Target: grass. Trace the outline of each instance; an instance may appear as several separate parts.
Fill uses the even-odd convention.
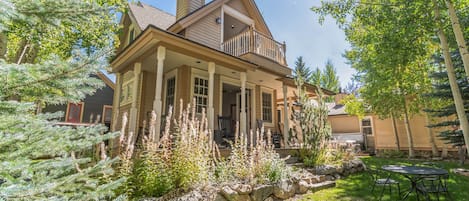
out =
[[[332,188],[305,195],[302,200],[316,200],[321,201],[325,200],[358,201],[379,200],[379,195],[381,191],[382,187],[376,186],[374,193],[371,193],[371,189],[373,184],[370,176],[366,172],[362,172],[351,175],[344,179],[338,180],[335,188]],[[448,181],[448,188],[454,201],[460,201],[469,200],[469,177],[466,177],[452,173],[450,173],[450,177]],[[363,157],[362,159],[367,166],[370,167],[381,168],[381,166],[393,164],[410,165],[423,162],[422,160],[397,159],[370,157]],[[452,162],[438,161],[437,164],[448,171],[453,168],[469,168],[469,165],[460,166],[457,162]],[[401,191],[406,191],[410,186],[410,181],[401,175],[393,174],[393,178],[397,180],[401,183]],[[393,197],[389,197],[389,191],[384,192],[383,200],[399,200],[397,196],[397,190],[395,186],[393,186]],[[417,200],[415,194],[413,194],[406,200]],[[441,195],[440,195],[440,200],[450,200]],[[431,200],[437,200],[435,196],[431,196]]]

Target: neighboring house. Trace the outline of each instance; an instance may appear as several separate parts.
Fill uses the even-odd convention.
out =
[[[397,150],[396,138],[391,118],[381,119],[376,115],[370,114],[366,116],[361,120],[356,116],[347,114],[345,110],[345,105],[340,104],[340,101],[346,94],[337,94],[335,97],[335,103],[329,103],[329,121],[331,125],[333,137],[334,137],[340,141],[355,140],[358,142],[363,143],[365,138],[370,151],[379,150]],[[457,151],[449,145],[445,144],[445,142],[436,137],[439,131],[438,129],[430,129],[425,126],[428,125],[425,116],[420,115],[416,115],[409,121],[413,137],[414,147],[416,151],[425,151],[427,152],[432,150],[430,131],[433,136],[439,151],[442,151],[445,146],[448,151]],[[396,126],[400,144],[401,150],[406,151],[408,150],[408,140],[404,122],[405,121],[396,118]]]
[[[102,73],[95,75],[105,83],[105,87],[99,89],[92,95],[85,97],[85,99],[78,103],[71,103],[60,105],[49,105],[44,108],[43,112],[51,112],[63,111],[65,116],[60,119],[61,124],[68,125],[76,125],[84,123],[93,123],[97,122],[102,123],[110,127],[112,120],[112,106],[114,93],[114,89],[115,85],[107,76]]]
[[[253,0],[214,0],[207,4],[202,0],[178,0],[176,17],[159,9],[140,2],[130,3],[128,12],[122,15],[121,22],[123,30],[120,36],[121,45],[117,50],[117,55],[111,63],[112,70],[116,75],[116,90],[114,101],[113,130],[120,130],[122,116],[126,111],[129,115],[128,128],[129,132],[138,132],[152,110],[163,118],[172,104],[176,107],[174,111],[179,111],[179,100],[183,100],[185,105],[195,99],[196,111],[199,115],[206,107],[209,128],[217,131],[226,130],[225,126],[232,127],[233,122],[239,121],[240,131],[245,132],[258,127],[260,122],[275,133],[282,133],[290,128],[289,118],[289,111],[284,105],[294,100],[296,85],[291,77],[292,71],[285,62],[286,45],[275,40]],[[316,88],[308,84],[307,93],[314,98]],[[162,125],[158,120],[155,130],[161,131]],[[332,92],[325,90],[325,95],[332,95]],[[288,135],[283,135],[283,139],[287,139]],[[231,122],[226,124],[221,121]]]

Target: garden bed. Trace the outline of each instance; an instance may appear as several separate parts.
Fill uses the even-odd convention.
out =
[[[313,168],[298,168],[294,171],[289,179],[282,180],[275,184],[252,184],[236,183],[220,185],[209,185],[184,192],[177,191],[173,191],[158,198],[150,198],[142,199],[142,201],[254,201],[277,200],[286,200],[302,194],[314,192],[328,188],[335,187],[335,180],[341,178],[348,176],[350,174],[363,171],[366,167],[360,159],[355,159],[350,161],[344,162],[340,165],[324,165]]]

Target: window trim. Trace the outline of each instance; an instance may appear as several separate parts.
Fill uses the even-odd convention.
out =
[[[371,135],[367,134],[365,135],[368,136],[374,136],[373,120],[372,116],[366,116],[359,121],[360,125],[360,131],[363,136],[364,132],[363,134],[363,128],[367,128],[369,127],[371,130]],[[363,125],[363,120],[369,120],[370,122],[370,126],[364,126]]]
[[[191,101],[191,104],[195,97],[194,95],[195,80],[196,78],[203,79],[208,81],[209,80],[208,76],[204,76],[198,73],[193,73],[191,77],[191,98],[190,103]],[[208,104],[209,94],[206,95],[207,101],[207,106],[205,108],[207,111]],[[196,108],[197,106],[197,100],[195,100],[196,102],[194,103]],[[198,114],[202,114],[197,111],[197,107],[196,109],[196,113]],[[208,85],[207,88],[209,87]],[[207,112],[206,110],[205,112]]]
[[[123,78],[122,85],[120,86],[120,90],[119,104],[121,107],[132,103],[132,97],[137,94],[133,94],[133,90],[135,78],[134,71],[131,71],[133,70],[127,72],[122,76]],[[130,97],[127,96],[129,93],[126,89],[129,85],[130,86],[129,90],[130,92]],[[123,93],[126,92],[128,93]],[[122,96],[122,100],[121,98]]]
[[[172,105],[173,107],[173,111],[176,104],[178,103],[177,98],[177,91],[178,83],[177,68],[166,73],[164,79],[164,88],[163,108],[164,106],[163,110],[164,114],[168,114],[168,111],[165,110],[167,109],[166,107],[167,89],[167,81],[172,78],[174,77],[175,78],[175,82],[174,89],[175,87],[174,94],[174,101]]]
[[[102,119],[101,121],[103,124],[106,123],[105,120],[106,109],[111,109],[111,119],[109,123],[112,123],[112,114],[113,110],[112,112],[113,108],[112,105],[103,105],[103,110],[101,119]]]
[[[132,22],[128,28],[126,40],[127,41],[126,45],[128,45],[132,43],[132,42],[136,37],[136,30],[134,25]],[[133,37],[134,38],[130,39],[130,34],[133,30]]]
[[[70,105],[72,104],[81,105],[80,109],[80,113],[79,122],[70,122],[71,123],[82,123],[83,119],[85,103],[84,102],[80,102],[74,103],[68,102],[67,105],[65,117],[64,122],[69,122],[68,118],[70,114]]]
[[[275,121],[274,114],[275,110],[274,101],[274,91],[275,90],[264,87],[261,87],[260,92],[260,103],[261,115],[261,119],[265,125],[270,127],[274,126]],[[272,122],[268,122],[264,121],[264,114],[263,97],[263,93],[270,94],[271,96],[271,118]]]

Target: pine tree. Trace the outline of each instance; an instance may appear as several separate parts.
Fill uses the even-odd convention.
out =
[[[447,71],[439,70],[431,75],[433,82],[433,92],[426,95],[440,102],[442,106],[438,108],[429,108],[424,110],[433,117],[441,119],[439,122],[429,125],[430,128],[446,128],[446,130],[441,131],[438,135],[441,139],[454,146],[460,147],[465,145],[464,138],[462,130],[458,129],[460,124],[459,120],[454,118],[456,115],[456,108],[452,101],[453,97],[449,83]],[[458,84],[463,96],[464,104],[467,108],[469,105],[469,84],[466,79],[464,69],[460,55],[455,52],[453,55]],[[436,57],[435,59],[437,64],[441,65],[442,61],[442,58]],[[468,116],[467,111],[465,116]]]
[[[307,64],[303,61],[303,57],[301,56],[299,56],[295,62],[295,69],[294,73],[296,78],[300,78],[299,77],[303,78],[303,80],[309,80],[312,74],[312,72],[310,68],[305,65]]]
[[[106,156],[104,141],[118,135],[118,133],[106,133],[107,128],[102,125],[74,128],[57,126],[56,122],[60,114],[42,114],[38,112],[46,104],[62,104],[68,102],[76,102],[88,95],[94,93],[98,87],[105,86],[98,79],[89,76],[107,67],[107,62],[118,27],[115,21],[116,11],[121,10],[124,1],[111,0],[107,1],[92,1],[72,0],[68,1],[38,0],[1,0],[0,5],[0,75],[1,79],[0,94],[0,173],[0,200],[102,200],[114,196],[113,191],[122,183],[122,179],[112,179],[114,171],[110,166],[116,161]],[[95,145],[101,145],[101,159],[94,160],[86,152]]]

